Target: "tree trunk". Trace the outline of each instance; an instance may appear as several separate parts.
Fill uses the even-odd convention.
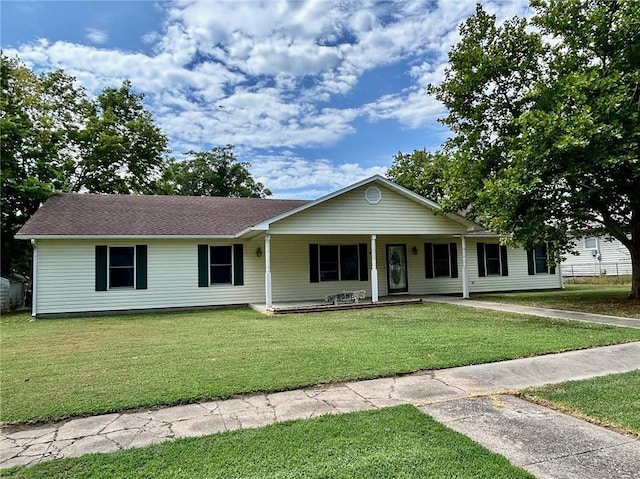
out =
[[[636,300],[640,300],[640,238],[633,237],[629,250],[631,255],[632,272],[631,285],[631,289],[630,298]]]

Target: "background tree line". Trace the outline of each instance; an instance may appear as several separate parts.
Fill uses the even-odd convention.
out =
[[[640,2],[627,0],[531,0],[532,18],[513,18],[500,24],[480,6],[460,27],[461,41],[451,49],[443,83],[429,86],[429,93],[448,107],[448,115],[441,120],[453,133],[438,152],[417,151],[397,154],[388,175],[395,181],[441,203],[447,211],[463,211],[509,241],[528,247],[547,241],[555,246],[555,261],[572,250],[571,239],[607,233],[627,247],[632,256],[632,297],[640,300]]]
[[[15,233],[49,196],[56,193],[67,192],[265,197],[272,193],[261,184],[254,180],[248,170],[249,163],[238,162],[231,145],[213,148],[207,152],[188,151],[184,160],[178,161],[170,156],[167,137],[155,123],[153,116],[143,105],[143,95],[134,91],[130,82],[126,81],[118,88],[107,87],[94,99],[73,78],[60,70],[36,74],[17,58],[10,58],[0,53],[0,81],[2,92],[0,99],[1,223],[1,268],[3,274],[13,271],[29,274],[31,249],[27,242],[14,240]]]

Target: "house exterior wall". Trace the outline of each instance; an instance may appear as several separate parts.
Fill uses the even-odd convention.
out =
[[[569,254],[566,259],[562,262],[562,275],[567,276],[627,275],[632,273],[631,257],[628,249],[619,241],[608,236],[602,236],[597,238],[597,249],[585,249],[584,239],[577,239],[573,241],[574,249],[578,254],[577,255]],[[596,256],[593,255],[593,251],[596,251]]]
[[[191,307],[259,303],[265,302],[265,258],[255,255],[258,247],[265,251],[264,238],[244,242],[244,286],[214,285],[207,287],[198,287],[198,244],[227,245],[240,242],[236,240],[208,242],[201,240],[150,240],[146,241],[114,240],[107,241],[85,240],[38,240],[38,282],[36,302],[38,315],[100,311],[121,311],[139,309]],[[323,300],[326,295],[346,290],[365,290],[367,297],[371,297],[371,235],[271,235],[273,301]],[[407,264],[408,293],[415,295],[438,294],[462,294],[462,251],[460,238],[440,236],[390,235],[378,235],[376,243],[376,251],[380,296],[388,295],[386,253],[386,246],[392,244],[405,244],[407,248]],[[103,291],[95,291],[95,245],[106,245],[113,246],[147,245],[147,289],[120,288]],[[509,276],[493,276],[479,277],[476,247],[477,240],[469,238],[467,242],[467,258],[470,293],[512,290],[550,289],[561,287],[559,274],[528,275],[526,251],[508,248]],[[309,259],[309,243],[326,244],[367,244],[367,264],[369,276],[367,281],[330,281],[314,283],[310,282]],[[425,242],[444,243],[457,242],[458,278],[441,277],[425,278]],[[417,253],[412,252],[415,245]]]
[[[37,314],[68,313],[99,311],[118,311],[134,309],[188,307],[219,305],[246,304],[264,296],[264,259],[256,256],[258,246],[265,248],[261,240],[244,242],[244,286],[212,285],[208,287],[198,287],[198,244],[223,245],[238,243],[242,241],[161,240],[38,240],[38,268],[36,296]],[[103,291],[95,291],[95,245],[132,246],[139,244],[147,244],[147,289],[120,288]]]
[[[347,192],[340,196],[319,204],[299,213],[283,219],[272,224],[269,232],[273,234],[321,235],[342,234],[367,235],[374,233],[379,235],[390,234],[462,234],[466,232],[466,227],[444,216],[430,212],[425,206],[409,199],[394,191],[377,183],[383,197],[378,204],[369,204],[365,199],[365,193],[371,185],[365,185]]]

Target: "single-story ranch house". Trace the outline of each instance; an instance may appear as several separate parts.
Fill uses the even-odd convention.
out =
[[[440,206],[382,177],[376,175],[314,201],[284,200],[249,198],[64,194],[50,197],[19,231],[15,237],[33,242],[33,316],[40,317],[79,313],[174,308],[191,308],[224,305],[264,304],[268,312],[277,303],[306,300],[322,302],[326,296],[343,291],[363,290],[372,303],[390,295],[460,294],[466,298],[472,292],[561,288],[561,275],[547,265],[544,245],[530,252],[500,245],[498,236],[484,230],[480,226],[454,214],[442,214]]]

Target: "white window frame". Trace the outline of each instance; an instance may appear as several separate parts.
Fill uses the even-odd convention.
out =
[[[107,245],[108,252],[107,259],[107,290],[115,289],[113,290],[128,289],[136,289],[136,249],[135,245]],[[112,268],[119,269],[123,269],[126,267],[119,266],[111,267],[111,252],[112,248],[131,248],[133,251],[133,284],[130,286],[111,286],[111,272]],[[129,268],[128,266],[125,268]]]
[[[234,258],[234,249],[233,245],[215,244],[210,244],[208,250],[209,286],[221,286],[234,285],[235,281],[234,275],[235,271]],[[218,283],[213,283],[213,273],[212,269],[215,267],[225,267],[229,264],[213,264],[212,261],[212,247],[221,247],[230,248],[231,254],[231,259],[230,268],[231,266],[230,282]]]
[[[341,244],[318,244],[318,276],[319,282],[331,282],[354,281],[360,281],[361,277],[360,275],[361,263],[359,244],[347,243]],[[321,250],[323,246],[326,247],[337,247],[338,251],[337,271],[338,275],[338,279],[322,280],[321,259],[322,259]],[[357,278],[353,279],[342,279],[342,246],[355,246],[358,261],[357,270]]]
[[[584,238],[583,239],[583,250],[588,251],[598,250],[598,241],[597,237],[586,237]],[[587,246],[587,240],[593,240],[594,242],[594,246],[592,247]]]

